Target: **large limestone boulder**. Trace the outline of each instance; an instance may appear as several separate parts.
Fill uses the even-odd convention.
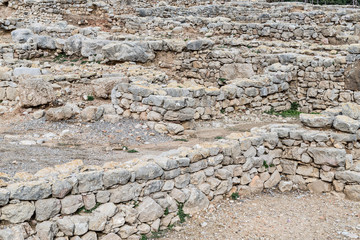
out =
[[[315,165],[316,164],[322,165],[337,166],[343,166],[345,165],[346,157],[346,153],[345,149],[328,148],[318,147],[310,147],[309,149],[308,147],[308,152],[311,157],[313,157]]]
[[[126,79],[121,78],[117,77],[110,77],[106,78],[101,78],[94,80],[91,82],[92,84],[94,96],[99,97],[97,98],[102,98],[106,99],[110,98],[112,89],[119,83],[123,82],[124,83],[128,83],[128,80]]]
[[[61,107],[55,108],[51,108],[47,111],[45,116],[46,120],[51,121],[57,121],[66,120],[72,118],[76,113],[71,105],[67,104],[67,105]]]
[[[336,116],[334,121],[333,123],[333,127],[338,130],[345,132],[354,133],[359,129],[360,125],[360,121],[356,120],[353,119],[347,116],[341,115],[337,115],[339,116]]]
[[[302,113],[301,115],[300,113],[300,119],[301,121],[305,126],[317,128],[326,127],[331,127],[333,121],[333,117],[327,115],[319,114],[306,114]]]
[[[85,39],[82,41],[81,50],[81,55],[85,57],[87,57],[97,55],[102,53],[102,50],[103,46],[104,46],[111,42],[110,40],[96,39]]]
[[[15,204],[11,204],[7,205],[1,209],[1,215],[0,219],[8,221],[12,223],[20,223],[29,220],[32,216],[35,210],[35,206],[32,203],[25,201]]]
[[[37,47],[41,49],[48,49],[55,50],[56,48],[56,43],[54,39],[49,36],[36,35],[35,38],[35,42],[37,43]]]
[[[359,104],[348,102],[350,103],[346,103],[342,104],[341,109],[342,107],[342,114],[356,120],[360,120],[360,105],[357,105]]]
[[[223,65],[220,69],[220,77],[229,80],[233,80],[237,78],[250,78],[250,77],[255,75],[255,72],[253,71],[252,64],[233,63],[231,64],[227,64]]]
[[[26,43],[28,40],[29,39],[34,37],[34,33],[29,29],[17,29],[11,32],[11,34],[12,40],[16,43]]]
[[[188,42],[187,42],[186,46],[187,50],[196,51],[197,51],[208,48],[212,47],[214,44],[214,42],[210,40],[206,39],[200,39],[196,40],[192,40]]]
[[[110,43],[104,46],[102,49],[103,54],[105,58],[111,61],[115,61],[124,62],[128,61],[135,62],[140,62],[144,63],[155,58],[155,54],[150,49],[146,48],[145,48],[139,44],[133,42],[119,43],[121,42],[117,42],[113,43]]]
[[[82,47],[82,42],[87,39],[83,35],[77,34],[70,37],[65,41],[63,49],[64,51],[67,55],[80,54]]]
[[[20,105],[23,107],[33,107],[41,105],[47,104],[55,100],[55,94],[53,89],[50,83],[45,81],[41,79],[26,78],[24,77],[25,78],[20,78],[19,85],[19,89]]]

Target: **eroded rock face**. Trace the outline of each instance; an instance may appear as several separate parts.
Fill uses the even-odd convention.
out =
[[[220,74],[221,78],[224,78],[228,80],[232,80],[238,78],[249,78],[254,75],[255,75],[255,72],[254,72],[251,64],[246,64],[235,63],[231,64],[225,64],[220,70]]]
[[[140,62],[144,63],[150,60],[153,60],[155,57],[154,53],[150,50],[143,47],[138,44],[128,42],[130,43],[110,43],[106,45],[102,48],[103,53],[105,58],[111,61],[117,61],[122,62],[129,61],[136,62]]]
[[[24,43],[28,41],[28,39],[32,38],[34,37],[34,33],[29,29],[17,29],[11,32],[11,36],[14,42],[20,43]]]
[[[346,76],[344,80],[345,80],[345,89],[356,91],[359,91],[360,89],[360,63],[359,61],[351,65],[347,68]]]
[[[19,85],[19,89],[20,105],[23,107],[33,107],[47,104],[55,100],[55,94],[52,87],[50,83],[43,80],[42,79],[30,78],[22,77],[24,78],[20,78]]]
[[[306,126],[317,128],[324,127],[331,127],[333,121],[333,117],[321,114],[302,114],[304,113],[300,114],[300,119],[302,123]]]

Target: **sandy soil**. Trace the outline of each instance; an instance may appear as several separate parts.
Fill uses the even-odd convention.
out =
[[[320,195],[313,195],[307,192],[298,192],[286,193],[268,192],[244,199],[232,200],[224,200],[218,203],[214,204],[206,211],[195,215],[182,225],[181,230],[168,232],[162,239],[169,239],[176,240],[191,239],[196,240],[203,239],[212,240],[225,239],[229,240],[250,239],[282,239],[286,240],[291,239],[317,240],[344,239],[360,239],[360,202],[355,202],[344,199],[343,196],[337,193],[332,193]]]

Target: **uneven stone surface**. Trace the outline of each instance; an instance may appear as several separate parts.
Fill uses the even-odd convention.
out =
[[[59,1],[55,4],[45,0],[29,1],[0,0],[0,199],[0,239],[51,240],[136,239],[153,238],[172,228],[179,232],[191,216],[205,216],[213,213],[215,217],[196,224],[189,239],[226,239],[359,238],[358,227],[353,221],[358,214],[346,212],[349,208],[348,203],[331,199],[325,203],[321,201],[328,192],[338,197],[358,200],[360,161],[359,129],[360,125],[360,43],[359,9],[353,6],[320,5],[312,3],[249,1],[164,1],[156,3],[148,1],[109,1],[91,2],[80,0]],[[274,202],[279,190],[285,198],[295,193],[299,199],[310,193],[318,194],[318,202],[309,201],[305,212],[291,200]],[[265,204],[255,200],[244,209],[238,209],[247,199],[265,192]],[[219,211],[228,200],[236,204],[231,211]],[[346,215],[331,217],[330,213],[339,211],[342,205]],[[330,229],[331,235],[323,231],[323,226]],[[210,234],[204,231],[210,225]]]

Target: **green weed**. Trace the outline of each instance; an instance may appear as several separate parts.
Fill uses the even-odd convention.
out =
[[[232,200],[236,200],[240,197],[238,192],[235,192],[231,194],[231,198]]]
[[[138,151],[134,149],[130,149],[132,150],[127,150],[128,153],[137,153]]]

